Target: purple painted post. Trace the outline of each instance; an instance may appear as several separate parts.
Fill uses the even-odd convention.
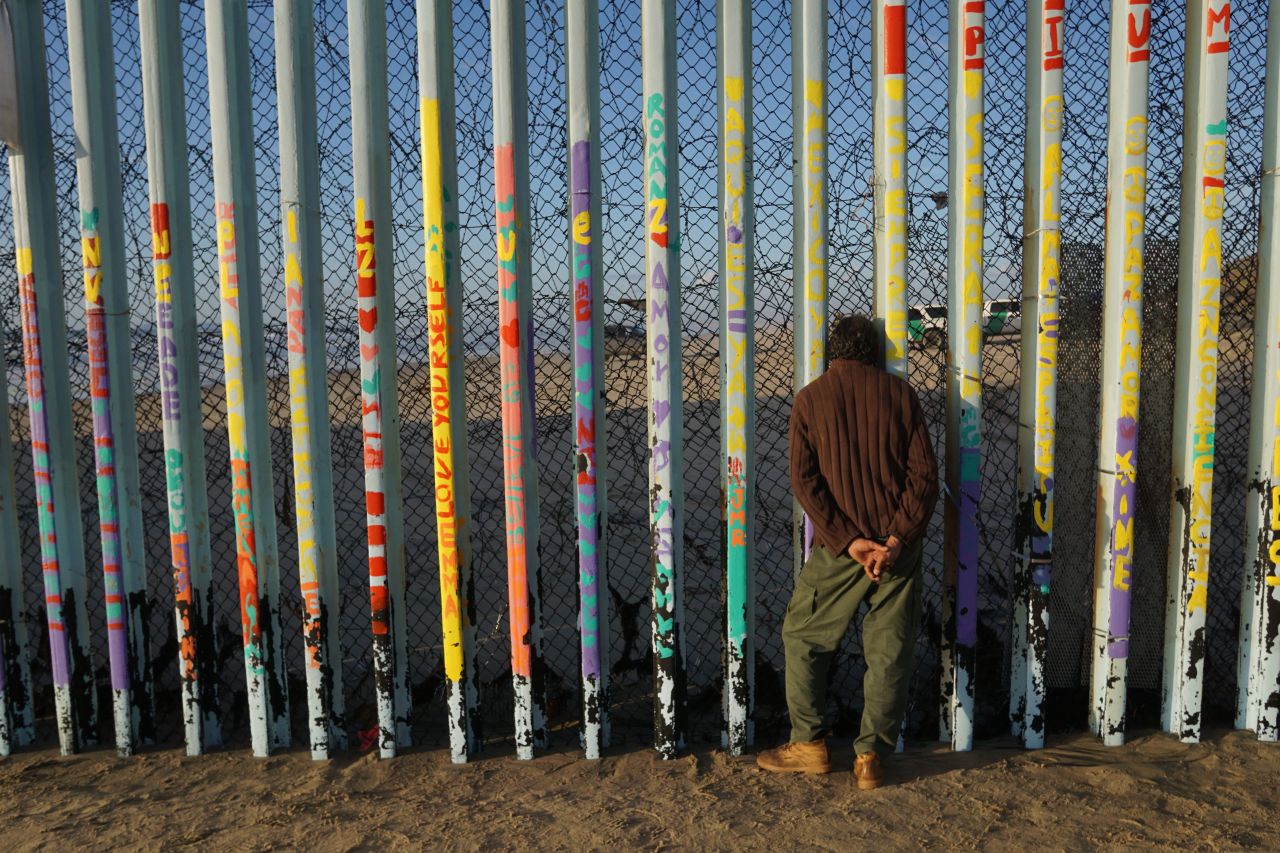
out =
[[[573,431],[576,447],[577,547],[579,554],[579,625],[582,654],[582,746],[588,758],[597,758],[609,742],[608,684],[608,607],[599,602],[604,568],[604,483],[600,471],[604,457],[604,392],[599,380],[603,373],[602,318],[603,287],[600,278],[600,224],[599,195],[593,190],[599,183],[599,160],[592,157],[599,145],[594,136],[598,97],[588,81],[595,78],[592,56],[598,56],[598,13],[593,2],[571,9],[571,29],[586,29],[572,34],[568,65],[570,72],[571,127],[570,172],[571,257],[573,292]]]
[[[1111,746],[1124,742],[1137,465],[1145,216],[1150,9],[1144,5],[1112,0],[1111,9],[1107,200],[1100,430],[1094,568],[1094,613],[1089,721],[1091,730]]]
[[[1113,564],[1121,567],[1133,565],[1133,532],[1137,495],[1135,473],[1131,468],[1116,471],[1113,504],[1115,511],[1111,548]],[[1107,593],[1110,601],[1108,624],[1107,655],[1111,660],[1127,659],[1129,651],[1129,636],[1131,605],[1131,584],[1127,582],[1111,584]],[[1116,459],[1132,460],[1137,458],[1138,436],[1138,424],[1136,418],[1127,415],[1119,418],[1116,424]],[[1127,571],[1118,568],[1118,574],[1127,578]]]

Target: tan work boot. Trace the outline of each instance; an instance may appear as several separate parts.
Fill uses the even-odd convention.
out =
[[[788,743],[776,748],[760,753],[757,758],[758,767],[773,772],[790,772],[816,774],[825,774],[832,771],[824,739],[805,743]]]
[[[883,766],[878,756],[873,752],[857,756],[854,767],[854,775],[857,783],[857,787],[861,790],[872,790],[882,786],[884,774]]]

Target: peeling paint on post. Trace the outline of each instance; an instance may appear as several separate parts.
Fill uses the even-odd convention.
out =
[[[18,95],[19,145],[9,147],[10,188],[13,208],[14,246],[42,570],[57,730],[61,752],[66,755],[97,743],[97,702],[86,598],[87,585],[69,382],[67,338],[59,250],[43,12],[41,3],[25,2],[10,5]]]
[[[951,0],[950,4],[948,254],[948,313],[947,428],[944,585],[942,656],[942,737],[957,751],[969,751],[973,746],[979,561],[978,514],[980,504],[982,307],[983,301],[985,0]]]
[[[352,107],[352,135],[356,265],[359,318],[361,393],[375,689],[377,696],[380,756],[388,758],[410,743],[405,598],[405,552],[397,375],[387,87],[386,9],[383,0],[348,0],[348,10]]]
[[[827,245],[828,240],[827,67],[828,3],[824,0],[793,0],[791,21],[792,35],[793,205],[793,269],[794,390],[799,391],[825,371],[828,300]],[[793,573],[798,576],[810,551],[814,531],[798,502],[793,499]]]
[[[167,0],[140,0],[138,6],[156,314],[168,517],[182,711],[187,755],[197,755],[221,743],[218,690],[219,681],[212,612],[212,569],[199,376],[197,370],[197,345],[184,89],[182,71],[179,7]]]
[[[1222,263],[1222,232],[1227,142],[1227,91],[1230,3],[1226,0],[1189,0],[1187,18],[1184,87],[1184,121],[1176,371],[1173,425],[1173,498],[1170,513],[1162,719],[1165,730],[1177,734],[1183,742],[1199,742],[1200,735],[1209,570]]]
[[[648,418],[651,557],[653,569],[652,608],[652,634],[654,662],[655,748],[662,758],[673,758],[684,748],[686,727],[682,568],[682,381],[679,255],[680,242],[678,186],[674,0],[641,0],[644,147]]]
[[[1094,615],[1090,718],[1091,730],[1110,746],[1124,743],[1134,538],[1137,491],[1137,460],[1142,318],[1143,246],[1145,223],[1149,48],[1152,16],[1150,0],[1111,0],[1108,138],[1108,166],[1101,403],[1094,574]]]
[[[82,0],[66,0],[68,55],[75,134],[92,419],[103,570],[106,621],[117,753],[131,756],[136,744],[155,741],[155,723],[150,668],[150,647],[144,537],[142,522],[132,365],[131,321],[123,236],[123,216],[111,15],[109,6]]]
[[[608,588],[606,565],[606,480],[604,372],[602,235],[599,121],[599,12],[597,0],[567,0],[565,13],[570,195],[570,278],[573,316],[575,483],[578,540],[579,606],[582,694],[582,744],[586,757],[594,760],[609,743],[609,639],[608,604],[600,593]]]
[[[532,759],[534,749],[546,747],[547,740],[541,636],[537,453],[534,418],[532,287],[530,246],[526,29],[523,3],[518,0],[494,0],[491,9],[493,82],[497,268],[508,591],[517,758]]]
[[[741,0],[720,0],[717,14],[720,147],[720,228],[721,456],[722,518],[725,554],[725,628],[722,745],[737,756],[754,742],[755,642],[754,636],[755,578],[753,507],[755,426],[753,242],[754,220],[752,185],[752,17],[750,4]]]
[[[321,212],[316,121],[313,12],[310,0],[275,0],[277,96],[279,120],[281,217],[285,266],[284,274],[292,448],[307,700],[309,737],[312,759],[321,760],[346,745],[345,706],[342,685],[342,659],[337,626],[339,603],[336,533],[333,492],[320,225]]]
[[[242,632],[250,726],[254,755],[262,757],[290,743],[287,680],[278,613],[279,573],[267,405],[252,120],[249,92],[249,43],[245,0],[222,0],[205,6],[218,253],[228,434]]]
[[[1280,740],[1280,228],[1276,227],[1280,210],[1280,3],[1272,2],[1269,13],[1260,202],[1261,207],[1255,317],[1255,356],[1252,390],[1246,514],[1245,572],[1242,587],[1237,685],[1236,727],[1255,730],[1260,741]]]
[[[452,8],[450,0],[418,0],[417,6],[427,310],[429,333],[434,472],[444,665],[447,688],[446,702],[452,762],[461,764],[480,748],[481,724],[478,706],[478,672],[475,662],[475,611],[471,527],[471,498],[464,383],[464,363],[458,215]]]
[[[906,180],[907,157],[906,122],[906,39],[907,29],[905,0],[874,0],[872,7],[872,69],[874,200],[875,219],[873,272],[876,316],[883,337],[886,371],[900,378],[908,380],[909,368],[907,330],[907,225],[908,203]]]
[[[1063,59],[1065,40],[1065,0],[1038,0],[1027,5],[1027,47],[1026,136],[1024,148],[1023,309],[1019,431],[1018,513],[1016,523],[1016,549],[1020,562],[1016,569],[1011,648],[1010,716],[1013,734],[1021,737],[1026,749],[1044,747],[1045,669],[1048,647],[1050,579],[1052,563],[1061,232],[1060,227],[1062,165]]]

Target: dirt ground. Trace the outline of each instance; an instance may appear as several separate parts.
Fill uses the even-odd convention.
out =
[[[863,793],[852,787],[850,743],[835,743],[836,772],[824,777],[782,777],[762,773],[751,756],[735,759],[717,750],[699,751],[667,763],[646,749],[628,748],[591,763],[564,749],[521,763],[496,748],[467,766],[451,766],[444,750],[416,751],[386,762],[369,755],[313,763],[303,750],[258,761],[242,750],[189,759],[177,750],[153,751],[125,760],[102,751],[63,759],[48,748],[0,760],[0,837],[6,850],[122,848],[156,850],[185,846],[222,850],[289,848],[319,850],[482,849],[859,849],[979,848],[986,849],[1280,849],[1280,746],[1257,743],[1247,732],[1216,733],[1200,745],[1186,746],[1163,734],[1142,734],[1122,748],[1106,749],[1085,733],[1054,738],[1043,752],[1024,752],[1013,741],[989,743],[964,756],[931,744],[910,748],[890,765],[890,787]]]

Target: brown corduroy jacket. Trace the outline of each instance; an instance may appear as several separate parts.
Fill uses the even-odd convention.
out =
[[[833,554],[841,554],[858,538],[883,539],[895,534],[907,547],[922,539],[938,496],[937,465],[927,427],[917,395],[907,382],[868,364],[851,360],[834,360],[826,372],[796,394],[790,424],[790,469],[795,496],[813,524],[815,540]]]

